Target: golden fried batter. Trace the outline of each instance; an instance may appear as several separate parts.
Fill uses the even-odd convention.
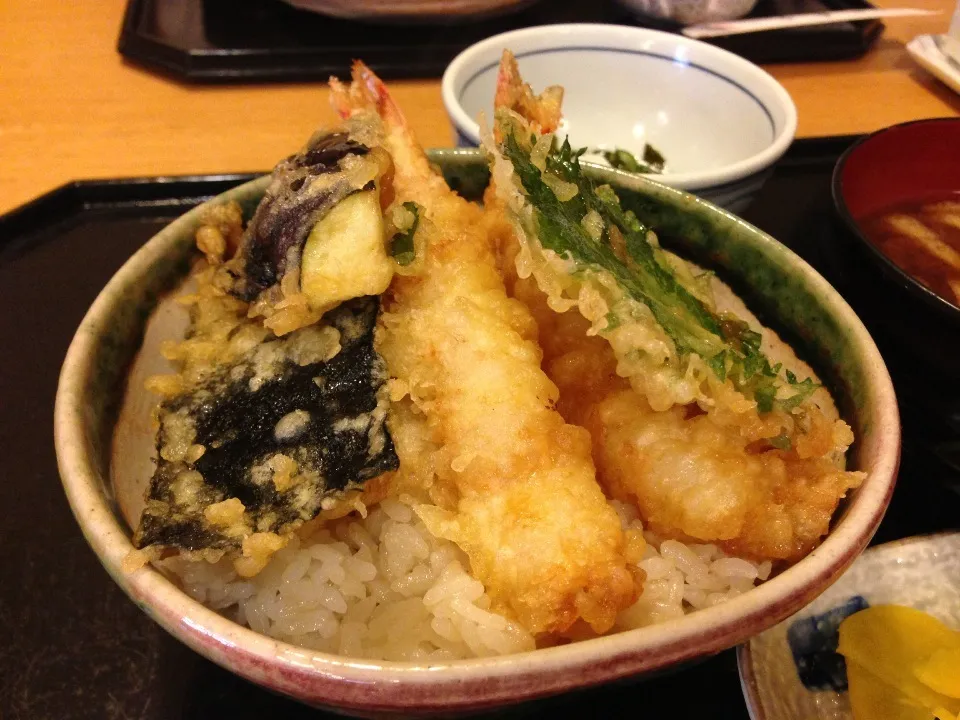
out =
[[[835,423],[834,409],[824,401],[824,411],[807,413],[811,427],[798,438],[795,449],[785,451],[748,441],[737,426],[720,424],[693,405],[657,412],[616,373],[616,360],[610,346],[599,337],[585,335],[590,323],[573,310],[558,314],[549,308],[532,278],[515,281],[513,295],[527,304],[538,323],[544,355],[543,367],[561,391],[557,407],[568,422],[584,426],[591,432],[598,477],[610,496],[637,506],[646,525],[664,537],[690,541],[715,542],[731,554],[753,558],[795,560],[809,552],[827,532],[839,499],[861,481],[861,474],[843,471],[834,463],[833,449],[847,446],[852,439],[845,425]]]
[[[534,633],[563,632],[581,618],[601,633],[613,626],[617,612],[635,601],[637,584],[623,557],[624,539],[619,520],[596,483],[587,431],[567,424],[552,407],[558,390],[540,369],[541,352],[531,339],[535,326],[524,305],[507,297],[488,239],[483,209],[456,196],[432,169],[379,80],[359,63],[350,88],[333,83],[335,101],[343,114],[376,110],[387,128],[386,147],[396,162],[392,183],[397,202],[416,202],[422,212],[416,235],[417,273],[395,278],[385,302],[379,348],[391,371],[393,408],[390,427],[401,461],[397,487],[430,499],[417,508],[431,532],[454,541],[468,553],[473,574],[482,581],[498,607],[509,612]]]
[[[842,458],[854,435],[838,417],[828,394],[822,388],[793,413],[779,409],[760,414],[756,403],[734,390],[731,384],[710,380],[706,395],[691,403],[658,391],[648,398],[643,389],[656,390],[656,384],[637,377],[644,364],[630,361],[632,347],[619,338],[613,348],[608,340],[590,332],[596,329],[584,308],[586,285],[578,299],[566,300],[525,262],[520,248],[527,242],[511,208],[517,200],[497,185],[511,180],[495,167],[493,184],[484,199],[491,213],[499,213],[499,219],[492,227],[491,242],[499,250],[504,279],[511,295],[525,304],[537,321],[545,371],[561,390],[557,408],[568,422],[586,427],[591,433],[599,480],[611,497],[636,505],[645,524],[663,537],[717,543],[730,553],[757,559],[797,560],[819,543],[842,496],[861,482],[864,474],[842,470]],[[520,116],[531,132],[540,133],[544,117],[554,118],[557,109],[550,104],[538,110],[538,100],[520,78],[514,58],[505,52],[498,81],[498,106]],[[764,352],[805,377],[813,373],[800,363],[787,346],[758,323],[724,285],[714,281],[713,294],[719,310],[730,310],[764,335]],[[679,268],[690,278],[697,272],[676,259]],[[550,147],[547,135],[533,149]]]

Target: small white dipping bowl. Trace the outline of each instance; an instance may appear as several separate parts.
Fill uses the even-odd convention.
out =
[[[561,133],[568,135],[573,146],[594,149],[622,148],[640,157],[647,142],[667,158],[666,173],[652,177],[659,182],[694,193],[735,212],[743,208],[795,137],[797,111],[788,93],[773,77],[752,63],[717,47],[678,35],[646,29],[604,24],[558,24],[507,32],[476,43],[458,55],[447,68],[442,79],[443,100],[462,147],[480,144],[479,118],[482,112],[488,124],[492,122],[492,102],[502,50],[510,49],[517,58],[522,76],[538,92],[550,84],[565,87]]]

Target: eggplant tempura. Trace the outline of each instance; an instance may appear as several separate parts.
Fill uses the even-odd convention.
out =
[[[852,437],[825,390],[806,378],[812,374],[721,285],[666,251],[608,187],[597,187],[581,174],[576,152],[554,141],[563,91],[558,87],[534,97],[508,52],[500,68],[494,138],[486,140],[494,176],[482,206],[459,197],[430,163],[380,79],[358,62],[349,85],[331,79],[332,101],[344,122],[311,138],[303,150],[277,164],[261,203],[246,225],[237,204],[209,209],[195,237],[202,257],[180,302],[190,309],[187,337],[161,349],[178,371],[147,382],[158,396],[157,464],[134,541],[139,555],[178,575],[188,593],[263,633],[321,650],[372,658],[431,660],[517,651],[656,622],[733,597],[768,576],[771,561],[798,559],[821,540],[838,501],[862,476],[842,470],[842,456]]]
[[[399,466],[385,422],[387,408],[386,369],[373,344],[379,303],[375,295],[388,287],[395,266],[383,246],[377,183],[390,159],[363,144],[377,129],[354,121],[339,132],[317,134],[302,152],[280,163],[254,217],[243,232],[238,206],[214,208],[197,234],[197,245],[205,253],[206,267],[196,274],[197,292],[180,300],[191,308],[191,326],[185,341],[164,347],[165,357],[180,364],[179,374],[152,378],[148,387],[165,398],[158,408],[157,466],[134,542],[138,548],[174,548],[215,558],[227,551],[242,550],[235,566],[242,575],[255,575],[284,543],[283,536],[341,502],[351,506],[363,482]],[[346,268],[333,284],[323,281],[332,266]]]

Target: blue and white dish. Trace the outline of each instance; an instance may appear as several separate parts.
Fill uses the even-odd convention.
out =
[[[443,101],[462,145],[478,145],[481,137],[478,118],[483,112],[489,125],[499,60],[504,48],[515,53],[522,76],[538,91],[551,84],[565,87],[561,135],[569,135],[572,145],[597,150],[626,149],[639,157],[648,142],[667,158],[666,171],[655,180],[696,194],[735,212],[743,207],[762,184],[766,174],[792,142],[797,126],[797,111],[787,91],[763,69],[727,51],[683,36],[641,28],[598,24],[560,24],[512,31],[479,42],[458,55],[444,73],[442,84]]]
[[[849,615],[870,605],[899,604],[923,610],[951,627],[960,629],[960,533],[954,532],[906,539],[870,548],[860,556],[838,581],[802,611],[753,638],[737,649],[741,683],[752,720],[852,720],[852,715],[846,692],[846,673],[843,658],[836,653],[839,624]]]

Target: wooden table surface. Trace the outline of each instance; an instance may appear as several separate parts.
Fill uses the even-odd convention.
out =
[[[0,4],[0,214],[72,179],[267,170],[280,158],[299,148],[315,128],[334,119],[321,83],[213,86],[191,86],[154,74],[122,59],[115,49],[126,0],[67,2],[60,0],[3,0]],[[941,10],[941,15],[887,20],[885,34],[865,57],[857,61],[776,65],[766,68],[787,88],[799,110],[798,138],[866,132],[907,120],[960,114],[960,97],[917,66],[905,52],[905,44],[917,34],[946,32],[955,0],[875,0],[879,6],[909,6]],[[391,88],[425,146],[450,146],[453,136],[440,99],[439,80],[392,81]]]

